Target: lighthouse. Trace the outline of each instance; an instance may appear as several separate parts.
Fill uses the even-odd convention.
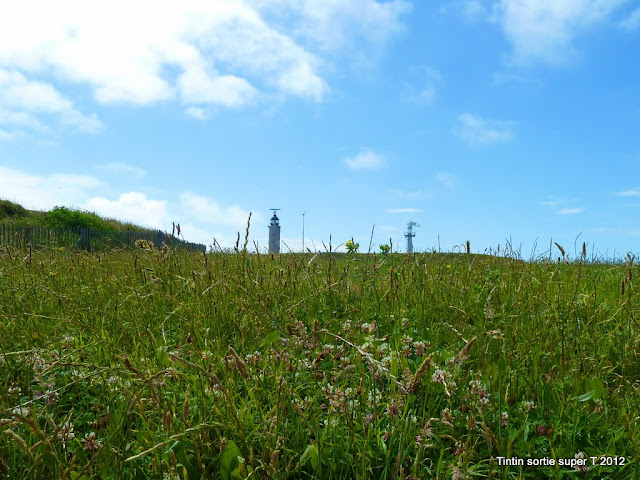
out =
[[[274,208],[272,209],[273,215],[271,219],[269,227],[269,253],[280,253],[280,230],[279,219],[276,214],[276,212],[281,209]]]

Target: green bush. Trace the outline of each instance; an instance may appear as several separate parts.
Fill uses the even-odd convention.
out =
[[[90,228],[103,230],[107,228],[105,222],[97,215],[95,213],[85,212],[78,210],[72,210],[62,206],[57,206],[46,214],[45,223],[48,226],[58,228]]]
[[[0,219],[9,218],[24,217],[28,214],[27,210],[20,205],[12,202],[8,200],[0,200]]]

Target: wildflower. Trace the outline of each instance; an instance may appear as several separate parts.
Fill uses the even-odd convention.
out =
[[[435,383],[441,383],[444,385],[446,381],[446,372],[440,369],[436,369],[433,374],[432,377],[432,381]]]
[[[254,366],[260,361],[261,357],[261,353],[257,351],[256,351],[252,354],[248,354],[246,357],[246,363],[252,366]]]
[[[54,405],[57,398],[57,392],[55,391],[47,390],[44,395],[45,399],[45,404],[48,406]]]
[[[586,464],[586,456],[583,452],[579,452],[574,455],[574,459],[579,460],[575,466],[575,470],[579,472],[585,471],[589,470]]]
[[[377,323],[374,319],[374,321],[370,323],[365,323],[361,325],[361,330],[362,328],[363,333],[372,333],[376,331],[377,327]]]
[[[362,420],[365,431],[366,432],[368,431],[369,427],[374,421],[376,417],[374,413],[369,412],[362,416]]]
[[[18,386],[14,386],[16,387],[10,387],[7,391],[8,395],[10,396],[14,396],[14,395],[18,396],[20,395],[22,391],[20,387]]]
[[[73,346],[75,339],[73,336],[66,334],[68,335],[64,335],[62,347],[65,350]]]
[[[87,451],[96,451],[99,449],[100,445],[100,441],[97,440],[94,432],[90,432],[90,433],[86,435],[84,439],[82,441],[84,445],[84,450]]]
[[[429,342],[417,341],[413,344],[415,350],[415,354],[418,356],[422,356],[425,354],[426,350],[430,346]]]
[[[399,415],[400,411],[397,404],[393,400],[390,405],[387,407],[386,414],[388,416],[394,417],[398,415]]]
[[[543,425],[539,425],[536,429],[536,431],[537,435],[542,436],[547,436],[550,432],[550,431],[547,427]]]
[[[451,466],[450,468],[452,469],[452,474],[451,479],[454,480],[464,480],[468,478],[459,468],[455,466]]]
[[[595,401],[594,413],[599,414],[600,414],[604,411],[603,410],[602,400],[598,399]]]
[[[416,447],[421,448],[430,448],[434,446],[434,444],[433,443],[429,443],[427,439],[425,438],[420,434],[415,436],[415,441]]]
[[[494,339],[500,340],[503,339],[503,334],[501,330],[491,330],[484,333]]]
[[[66,420],[59,429],[56,435],[59,440],[65,445],[69,441],[75,438],[75,434],[72,429],[74,429],[73,424]]]
[[[14,416],[23,417],[28,417],[30,414],[30,410],[27,408],[15,408],[11,411]]]
[[[500,418],[500,423],[502,427],[507,427],[508,425],[508,413],[506,412],[502,412]]]
[[[442,412],[442,416],[440,420],[442,424],[447,426],[449,427],[453,427],[453,417],[449,408],[445,408]]]
[[[477,429],[477,425],[475,421],[472,416],[467,416],[467,426],[468,430],[472,431]]]
[[[532,401],[524,401],[523,403],[523,407],[525,411],[529,411],[536,408],[535,403]]]

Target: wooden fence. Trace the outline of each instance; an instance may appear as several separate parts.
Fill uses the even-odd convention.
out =
[[[157,249],[164,243],[168,245],[184,248],[193,251],[206,251],[206,245],[198,244],[184,241],[159,230],[131,231],[107,231],[88,228],[51,228],[43,226],[17,226],[10,224],[0,224],[0,245],[6,245],[18,248],[23,248],[30,244],[34,248],[46,247],[91,250],[104,250],[112,248],[134,248],[136,240],[142,239],[152,242]]]

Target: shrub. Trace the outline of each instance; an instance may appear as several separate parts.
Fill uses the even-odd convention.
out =
[[[72,210],[62,206],[56,206],[54,209],[46,214],[45,222],[47,226],[59,228],[84,228],[105,229],[106,227],[105,223],[99,216],[94,213]]]
[[[8,200],[0,200],[0,219],[5,218],[9,218],[24,217],[28,214],[27,210],[20,205],[12,202]]]

